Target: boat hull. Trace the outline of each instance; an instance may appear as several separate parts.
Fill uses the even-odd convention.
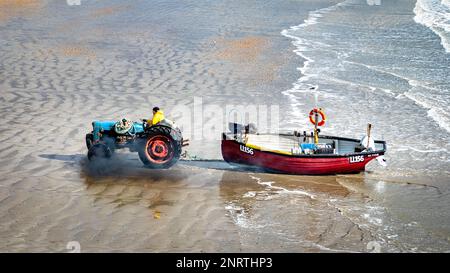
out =
[[[268,151],[263,151],[250,147],[231,139],[223,139],[221,144],[222,154],[225,161],[232,163],[248,165],[261,167],[266,170],[280,173],[306,175],[324,175],[343,174],[358,173],[364,171],[366,164],[384,153],[379,152],[373,153],[363,153],[343,155],[291,155],[279,154]]]

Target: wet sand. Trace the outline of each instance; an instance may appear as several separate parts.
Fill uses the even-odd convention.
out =
[[[182,162],[172,169],[159,171],[144,169],[136,158],[117,157],[113,162],[88,163],[83,153],[69,156],[41,155],[43,159],[50,160],[49,164],[62,164],[66,166],[59,173],[76,165],[81,165],[80,176],[66,175],[63,183],[54,170],[51,175],[39,175],[20,180],[8,187],[9,191],[2,189],[2,229],[4,251],[64,251],[68,241],[79,241],[83,251],[193,252],[288,251],[364,251],[365,244],[373,239],[369,231],[362,229],[348,218],[340,208],[328,202],[329,198],[352,198],[352,193],[337,182],[335,177],[301,177],[254,173],[234,169],[223,163],[216,163],[212,166],[201,162]],[[271,185],[263,183],[275,180],[277,184]]]
[[[76,6],[44,1],[2,1],[0,5],[0,60],[0,112],[2,119],[0,126],[0,252],[67,252],[66,246],[69,241],[78,241],[83,252],[323,252],[347,251],[366,252],[368,243],[376,240],[382,247],[382,251],[433,251],[447,248],[447,241],[431,236],[427,230],[408,218],[402,221],[383,205],[383,196],[373,196],[373,191],[366,189],[378,186],[377,172],[356,175],[319,177],[278,175],[251,171],[230,166],[220,160],[220,141],[192,139],[193,129],[184,133],[192,140],[188,152],[210,161],[182,161],[170,170],[151,170],[143,168],[136,154],[118,152],[112,160],[89,163],[83,137],[89,130],[93,119],[118,119],[124,115],[135,120],[149,116],[153,105],[159,105],[170,115],[181,105],[192,107],[194,96],[202,97],[204,105],[252,103],[285,105],[288,101],[285,97],[271,95],[289,88],[298,77],[297,68],[302,61],[293,54],[291,41],[280,35],[281,29],[297,24],[307,17],[308,11],[329,5],[331,1],[273,3],[269,1],[208,3],[200,7],[196,1],[171,2],[157,1],[149,6],[142,3],[86,3]],[[410,177],[397,177],[394,184],[400,192],[404,186],[432,194],[437,190],[423,184],[427,177],[412,183]],[[273,20],[267,20],[276,6],[278,11]],[[31,11],[27,3],[41,6]],[[415,230],[403,236],[402,231],[408,228]]]

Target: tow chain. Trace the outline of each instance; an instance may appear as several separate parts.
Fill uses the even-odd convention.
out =
[[[180,161],[209,161],[220,162],[224,162],[224,160],[222,159],[205,159],[200,157],[196,155],[192,155],[187,152],[189,151],[184,151],[180,156]]]
[[[189,161],[199,160],[199,157],[195,155],[191,155],[187,152],[189,151],[184,151],[181,155],[181,156],[180,160]]]

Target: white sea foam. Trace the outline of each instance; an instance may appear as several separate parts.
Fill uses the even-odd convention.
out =
[[[415,152],[422,153],[442,153],[448,152],[446,153],[450,152],[448,151],[444,148],[428,150],[420,149],[414,147],[406,146],[400,146],[396,148],[393,150],[400,151],[404,151],[411,150]]]
[[[403,96],[415,102],[419,106],[428,110],[428,116],[438,124],[442,128],[449,132],[450,132],[450,116],[446,105],[441,105],[434,100],[429,96],[425,97],[416,95],[411,92],[406,92],[395,97],[400,100]],[[399,74],[372,66],[364,65],[368,68],[376,71],[382,73],[389,74],[400,79],[407,81],[409,85],[413,88],[419,88],[423,90],[428,95],[430,91],[434,91],[443,92],[437,88],[433,87],[426,83],[403,76]],[[390,90],[380,89],[382,90],[393,95],[395,95]]]
[[[439,107],[432,99],[409,92],[404,93],[405,96],[413,101],[418,105],[428,110],[427,114],[431,118],[442,128],[446,130],[446,131],[450,133],[450,117],[448,113],[444,110]]]
[[[298,69],[303,75],[294,83],[292,88],[281,93],[291,98],[292,105],[303,105],[300,99],[294,93],[301,93],[312,94],[310,93],[318,94],[322,97],[329,97],[329,95],[318,90],[317,86],[307,85],[304,84],[307,80],[317,75],[309,73],[308,69],[314,60],[306,55],[304,52],[313,47],[310,41],[307,41],[295,35],[295,32],[301,29],[318,23],[318,20],[326,14],[335,10],[344,5],[348,1],[344,1],[337,4],[324,8],[309,12],[307,19],[305,19],[303,23],[281,31],[281,35],[282,35],[293,40],[292,44],[296,47],[293,52],[305,60],[302,67]],[[298,110],[294,108],[292,113],[294,120],[298,121],[304,115],[303,111]],[[321,44],[319,46],[325,46],[327,45]]]
[[[450,53],[450,0],[417,0],[414,10],[415,15],[414,19],[416,22],[426,26],[429,28],[440,37],[442,46],[443,46],[447,53]]]
[[[289,190],[282,187],[272,185],[275,183],[273,181],[265,182],[262,181],[261,178],[251,175],[250,177],[255,180],[256,180],[258,184],[265,186],[269,189],[275,190],[279,193],[289,194],[293,194],[304,195],[310,197],[311,199],[315,199],[315,196],[305,191],[299,190]]]
[[[406,92],[395,97],[400,98],[403,96],[414,101],[418,105],[428,110],[428,116],[432,118],[439,126],[449,132],[450,132],[450,116],[447,109],[447,105],[441,105],[435,101],[429,96],[425,97],[416,95],[411,92]],[[389,74],[400,79],[407,81],[409,85],[413,88],[419,88],[423,90],[428,94],[432,91],[443,92],[440,89],[433,87],[426,83],[403,76],[399,74],[372,66],[364,65],[368,68],[376,71],[382,73]],[[389,90],[380,89],[393,95],[393,93]]]
[[[251,198],[256,196],[256,192],[252,191],[250,191],[246,193],[242,196],[245,198]]]
[[[237,225],[243,228],[251,229],[255,229],[264,228],[264,225],[254,223],[247,213],[245,212],[245,208],[242,207],[235,204],[231,202],[225,206],[225,208],[229,213],[230,217],[232,218],[236,225]]]

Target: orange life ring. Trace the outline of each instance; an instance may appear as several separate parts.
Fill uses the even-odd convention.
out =
[[[310,122],[315,125],[316,122],[314,118],[316,113],[320,115],[321,119],[318,123],[317,125],[319,126],[323,126],[325,124],[326,118],[325,114],[324,113],[321,108],[317,109],[318,108],[315,108],[310,111],[309,116]]]

